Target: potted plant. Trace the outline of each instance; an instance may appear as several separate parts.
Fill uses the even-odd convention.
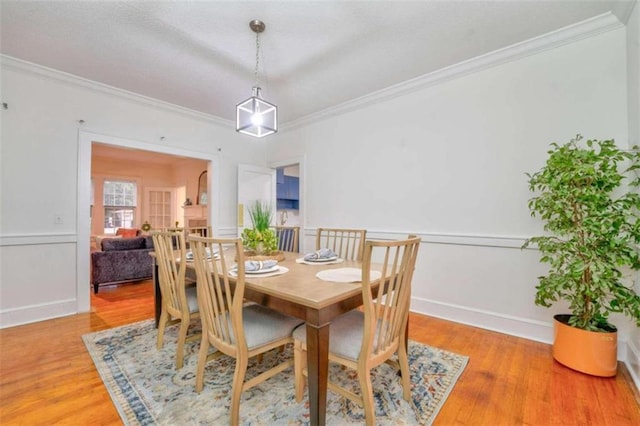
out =
[[[243,244],[246,250],[253,252],[248,254],[263,255],[269,256],[275,254],[278,250],[278,242],[275,230],[269,228],[270,226],[273,214],[271,204],[264,202],[256,201],[248,207],[248,211],[253,227],[244,229],[242,234]]]
[[[553,143],[545,167],[533,174],[528,174],[529,189],[538,194],[527,202],[532,216],[541,218],[549,234],[528,239],[522,248],[535,244],[542,254],[541,261],[549,264],[548,274],[540,277],[534,302],[538,305],[548,307],[561,299],[569,304],[570,315],[555,315],[553,354],[555,359],[566,366],[585,373],[605,377],[615,375],[617,366],[617,328],[608,322],[610,313],[620,313],[632,319],[640,327],[640,296],[634,291],[631,271],[640,269],[640,195],[638,191],[640,184],[640,149],[636,146],[626,151],[618,149],[613,140],[586,140],[579,135],[564,145]],[[605,346],[605,354],[597,355],[599,345]]]

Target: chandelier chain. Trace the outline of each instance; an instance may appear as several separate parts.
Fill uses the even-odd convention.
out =
[[[255,80],[255,86],[259,88],[258,68],[259,70],[259,50],[260,46],[259,41],[259,32],[256,32],[256,62],[254,74]]]

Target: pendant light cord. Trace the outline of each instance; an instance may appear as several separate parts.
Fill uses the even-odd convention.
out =
[[[260,49],[259,40],[259,32],[256,32],[256,62],[254,75],[255,77],[255,87],[259,87],[258,69],[259,67],[259,47]]]

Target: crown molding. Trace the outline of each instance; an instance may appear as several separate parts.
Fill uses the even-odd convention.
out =
[[[288,130],[362,108],[377,103],[390,100],[396,97],[458,78],[492,67],[533,55],[613,30],[624,27],[623,23],[611,12],[603,14],[525,41],[517,43],[459,63],[406,81],[306,116],[281,125],[281,130]]]
[[[68,73],[6,55],[0,53],[0,64],[3,68],[27,73],[65,84],[83,88],[103,94],[120,98],[146,106],[160,109],[168,112],[180,114],[192,118],[222,126],[235,128],[235,123],[210,114],[204,113],[146,96],[84,78]]]

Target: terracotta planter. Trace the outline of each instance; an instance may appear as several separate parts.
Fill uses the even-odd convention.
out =
[[[569,315],[554,315],[554,332],[553,355],[554,359],[566,366],[577,371],[596,376],[605,377],[615,376],[617,372],[617,331],[605,332],[595,332],[583,330],[568,325]]]

